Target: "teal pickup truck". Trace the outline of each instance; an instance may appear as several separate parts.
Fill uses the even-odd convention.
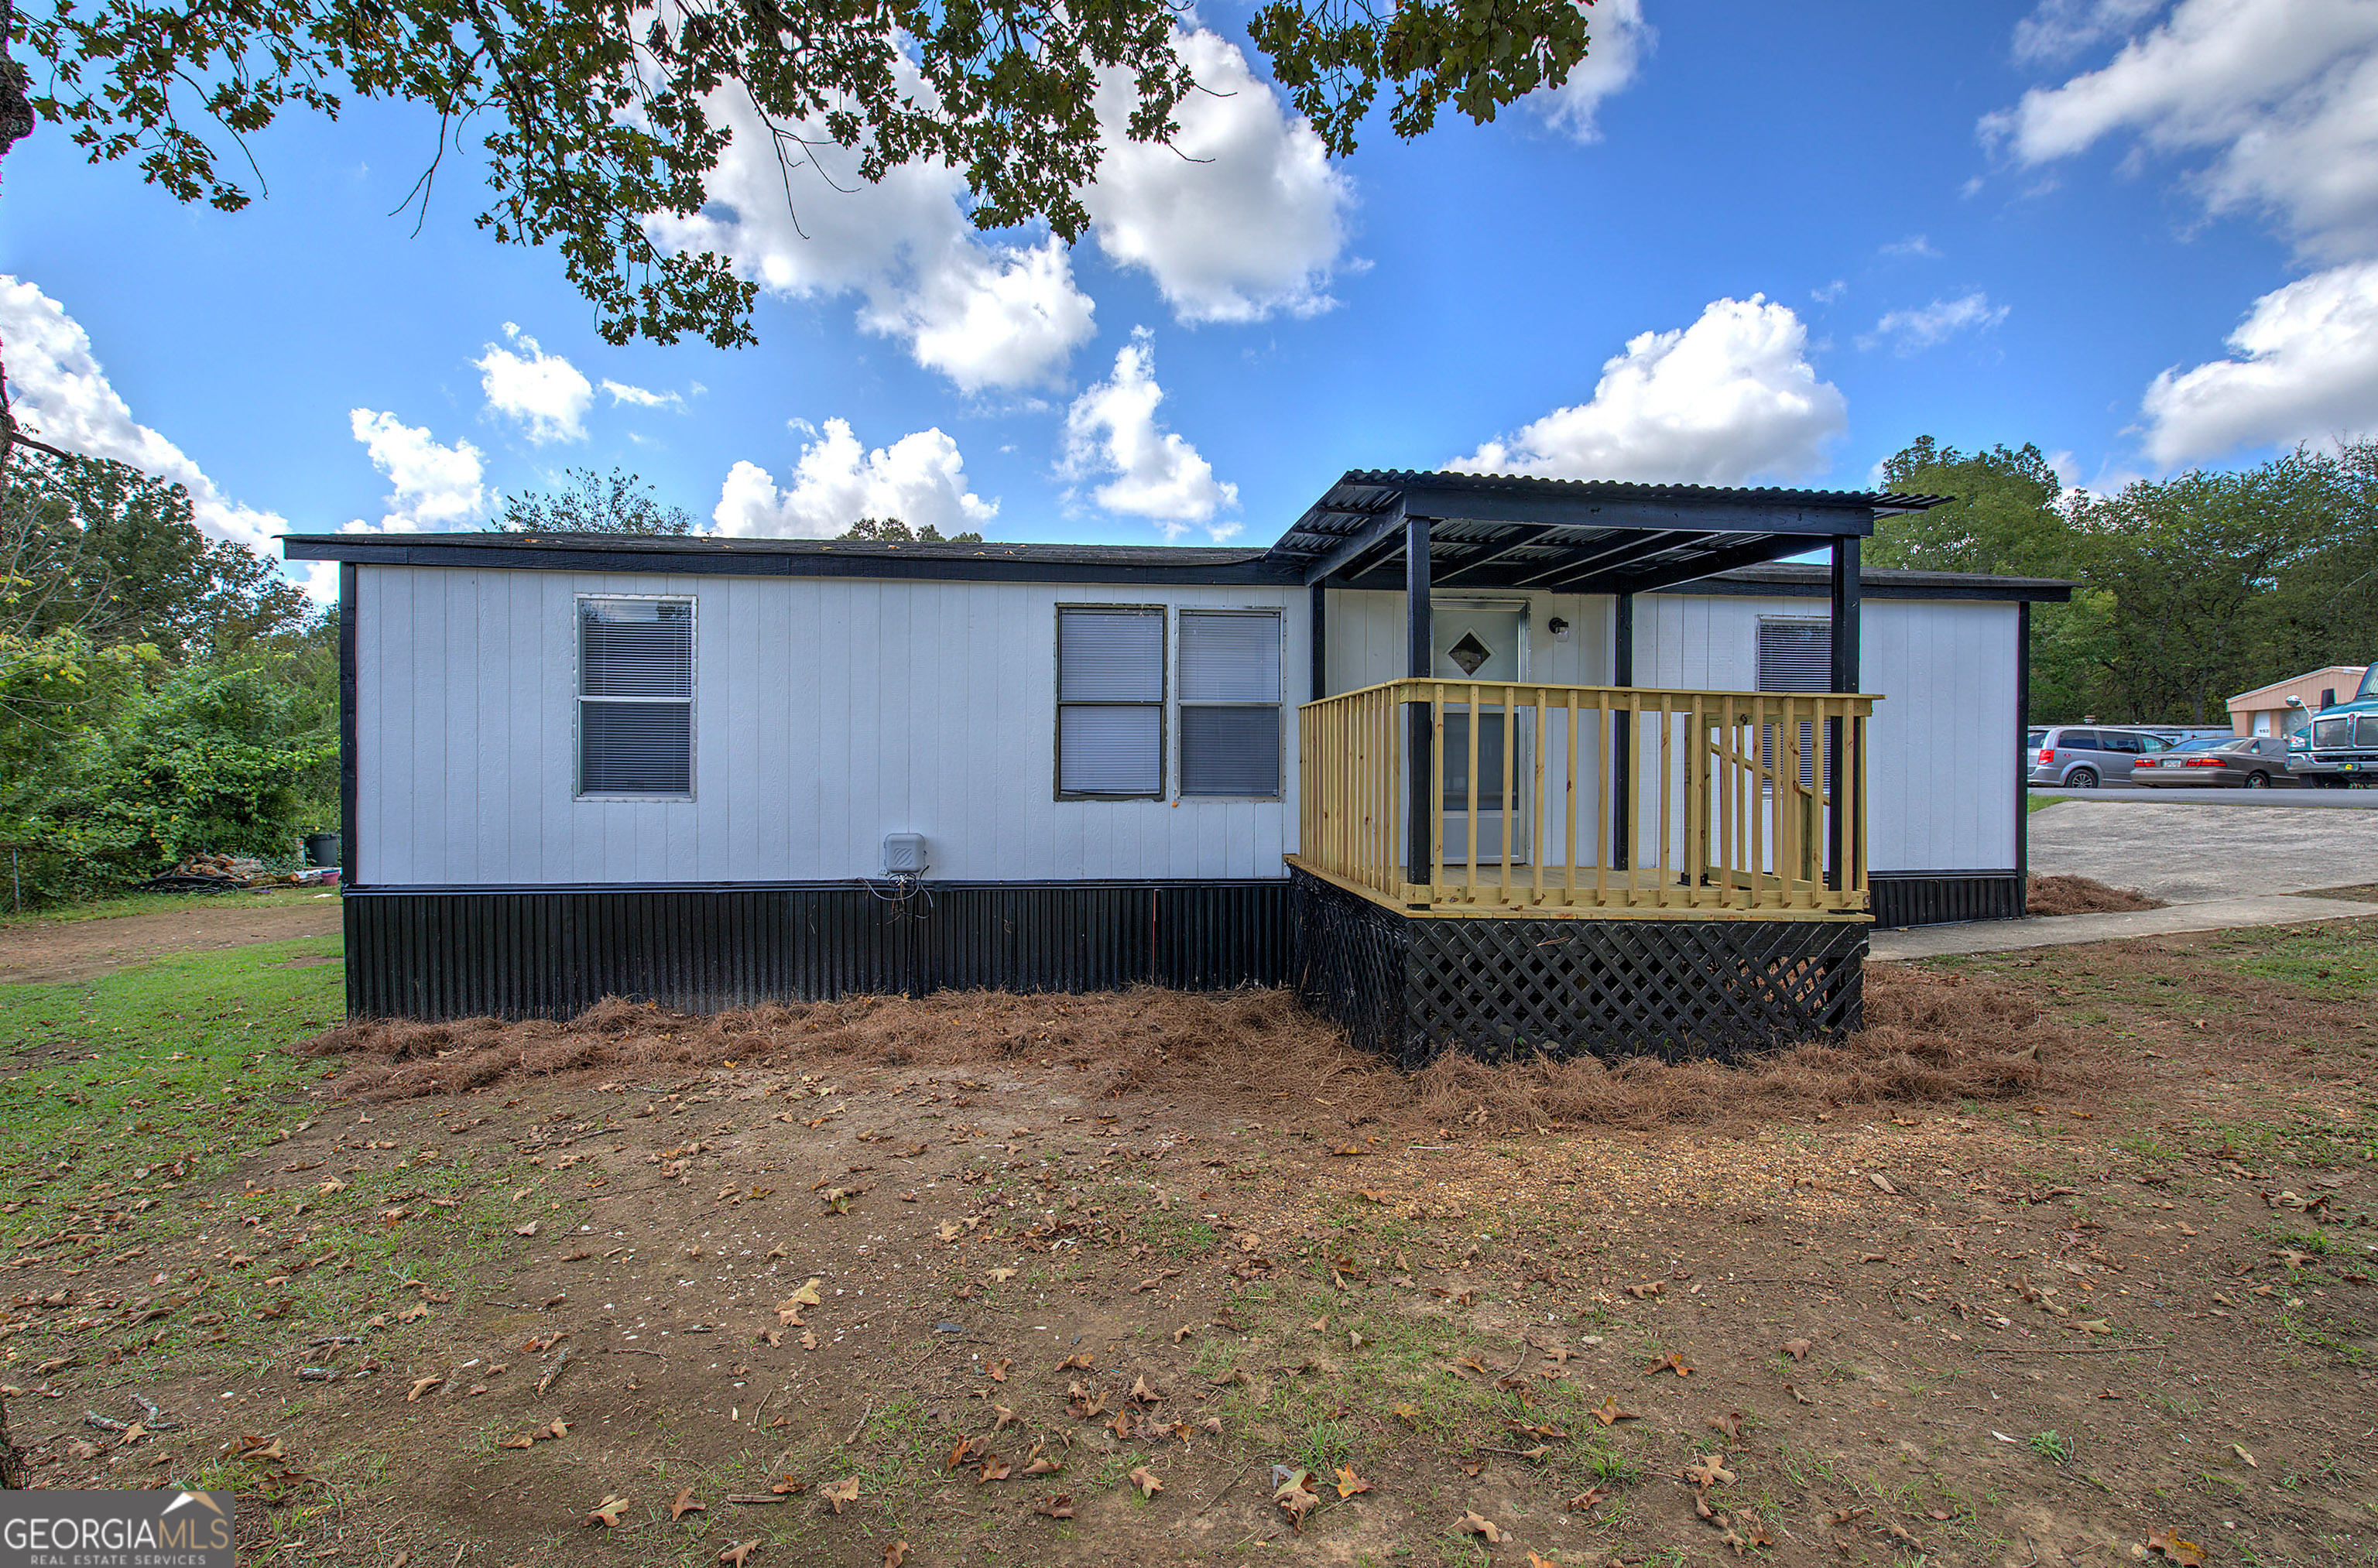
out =
[[[2306,787],[2345,788],[2357,786],[2378,787],[2378,662],[2367,669],[2352,700],[2315,712],[2301,730],[2289,737],[2288,771]]]

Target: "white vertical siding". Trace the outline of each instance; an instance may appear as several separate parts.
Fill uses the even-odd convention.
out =
[[[968,880],[1073,880],[1276,877],[1294,842],[1295,761],[1291,706],[1304,695],[1310,648],[1302,588],[1175,588],[753,578],[363,567],[357,572],[359,880],[373,886],[831,880],[878,874],[884,832],[923,832],[935,877]],[[1057,801],[1053,796],[1055,614],[1059,604],[1160,602],[1177,607],[1272,607],[1283,612],[1284,793],[1279,800]],[[575,797],[575,598],[582,593],[679,594],[696,602],[695,797],[689,801],[581,800]]]
[[[1873,870],[2010,870],[2015,866],[2016,604],[1985,601],[1920,601],[1868,598],[1862,605],[1862,686],[1880,698],[1868,728],[1869,852]],[[1760,598],[1675,592],[1639,599],[1637,678],[1642,685],[1745,691],[1756,686],[1757,625],[1761,618],[1826,619],[1826,601],[1809,596]]]

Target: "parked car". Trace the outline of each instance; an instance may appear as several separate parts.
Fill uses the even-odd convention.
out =
[[[2027,774],[2030,784],[2092,789],[2108,781],[2129,783],[2135,764],[2144,757],[2159,755],[2171,748],[2162,737],[2141,728],[2071,725],[2035,727],[2028,732],[2029,761]]]
[[[2316,711],[2289,740],[2288,769],[2307,787],[2342,788],[2378,784],[2378,662],[2368,668],[2352,700]]]
[[[2229,787],[2265,788],[2276,783],[2288,783],[2287,739],[2277,736],[2201,737],[2185,741],[2156,757],[2142,757],[2132,765],[2131,782],[2141,786]]]

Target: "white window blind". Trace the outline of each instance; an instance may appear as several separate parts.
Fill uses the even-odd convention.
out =
[[[1184,796],[1276,796],[1280,793],[1281,617],[1274,611],[1183,611],[1179,622],[1181,794]]]
[[[1831,690],[1831,628],[1828,622],[1760,621],[1758,628],[1758,687],[1760,691],[1786,693],[1822,693]]]
[[[1165,613],[1160,609],[1065,607],[1058,612],[1058,790],[1062,795],[1114,797],[1159,796],[1162,789]]]
[[[667,797],[691,795],[693,604],[691,601],[622,598],[579,600],[579,790],[582,795]]]
[[[1824,693],[1831,689],[1831,622],[1779,621],[1762,620],[1758,625],[1757,690],[1782,693]],[[1814,723],[1804,721],[1799,724],[1800,782],[1804,787],[1813,787],[1820,747]],[[1774,738],[1764,732],[1760,737],[1762,762],[1772,766]]]

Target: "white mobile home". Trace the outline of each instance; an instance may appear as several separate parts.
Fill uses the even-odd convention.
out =
[[[1636,952],[1634,987],[1708,988],[1713,952],[1783,975],[1718,1035],[1789,1034],[1851,1021],[1867,926],[2020,913],[2022,698],[2027,603],[2064,596],[2061,583],[1855,569],[1856,545],[1879,513],[1930,498],[1353,473],[1268,549],[1228,549],[472,534],[293,536],[290,558],[341,561],[349,1002],[361,1014],[563,1013],[616,992],[694,1007],[877,988],[1295,983],[1366,1035],[1410,1052],[1447,1041],[1708,1047],[1707,1009],[1654,1030],[1612,975],[1613,940]],[[1545,928],[1584,967],[1531,980],[1524,1022],[1496,1005],[1476,1027],[1417,1017],[1404,984],[1433,943],[1460,964]],[[1830,545],[1832,567],[1771,563]]]

